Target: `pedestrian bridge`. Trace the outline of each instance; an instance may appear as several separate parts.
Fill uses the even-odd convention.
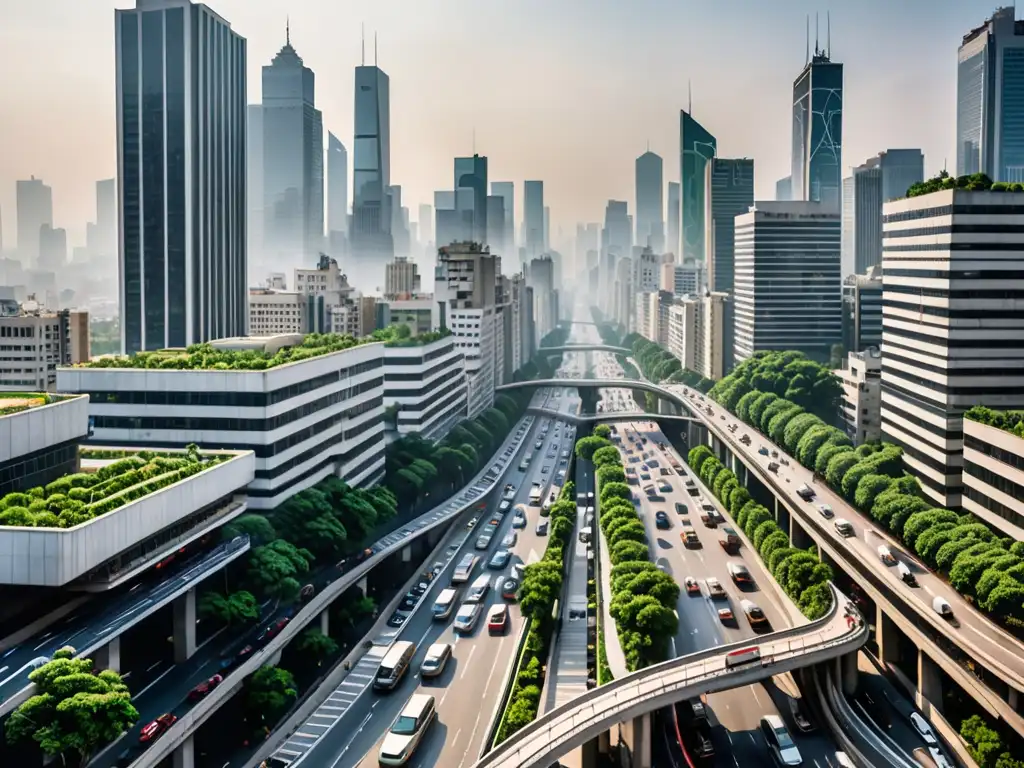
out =
[[[590,344],[586,343],[579,343],[553,347],[541,347],[536,352],[543,355],[564,353],[569,352],[585,352],[589,351],[598,352],[604,352],[623,355],[632,355],[632,350],[622,347],[597,343]]]
[[[779,674],[819,664],[857,651],[868,639],[868,627],[854,605],[832,586],[833,605],[826,617],[802,626],[765,635],[755,640],[747,640],[686,655],[639,671],[591,690],[544,715],[523,728],[479,760],[473,768],[516,768],[549,766],[561,757],[621,723],[647,714],[678,701],[704,694],[746,686]],[[756,647],[758,653],[748,653]]]
[[[681,394],[661,386],[644,381],[629,379],[583,379],[557,378],[555,379],[542,379],[507,383],[497,386],[494,391],[499,392],[527,388],[564,387],[571,387],[581,389],[613,388],[639,390],[653,393],[664,399],[689,409],[693,407]]]
[[[599,423],[611,423],[652,421],[660,424],[700,422],[695,417],[648,413],[640,411],[618,412],[612,412],[593,414],[568,414],[562,411],[538,407],[528,408],[527,413],[568,422],[575,425],[587,425]]]

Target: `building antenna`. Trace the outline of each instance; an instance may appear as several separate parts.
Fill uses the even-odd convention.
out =
[[[378,52],[377,37],[377,33],[375,30],[374,37],[374,66],[377,67],[378,65]]]
[[[816,13],[816,18],[815,41],[815,56],[819,55],[819,15],[820,14]]]
[[[830,11],[827,11],[827,41],[826,56],[830,59],[831,51],[831,47],[830,24]]]
[[[476,131],[474,126],[472,130],[472,147],[473,155],[476,156]]]
[[[805,66],[809,63],[810,59],[809,36],[809,13],[806,17],[805,50]]]
[[[361,66],[365,66],[365,23],[361,23]]]
[[[688,104],[687,111],[692,117],[692,81],[688,79]]]
[[[286,15],[286,45],[290,45],[290,17]]]

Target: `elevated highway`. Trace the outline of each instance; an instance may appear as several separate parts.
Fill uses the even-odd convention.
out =
[[[659,386],[646,381],[614,379],[553,379],[501,385],[502,390],[530,387],[629,388],[654,393],[663,401],[682,409],[693,417],[690,445],[704,438],[745,485],[754,479],[774,497],[776,518],[782,523],[788,521],[790,537],[795,543],[815,544],[822,556],[855,580],[877,607],[876,640],[882,662],[895,662],[903,649],[911,648],[917,653],[915,702],[929,716],[942,705],[942,675],[946,674],[994,717],[1002,719],[1017,732],[1024,735],[1024,720],[1018,711],[1024,706],[1024,645],[977,610],[938,575],[930,571],[892,537],[878,529],[875,522],[813,478],[813,474],[773,443],[714,403],[684,385]],[[913,569],[919,586],[910,588],[876,556],[876,549],[883,544]],[[853,537],[840,536],[831,521],[822,517],[816,509],[821,502],[831,506],[836,516],[848,520],[854,528]],[[767,471],[768,458],[758,453],[760,446],[769,446],[789,461],[776,473]],[[955,622],[941,618],[932,608],[932,600],[939,595],[953,607]],[[816,489],[815,503],[804,502],[795,492],[803,483]],[[738,440],[744,433],[753,437],[748,447]],[[736,423],[735,435],[728,428]]]
[[[602,352],[614,354],[631,355],[631,349],[611,345],[592,343],[577,343],[554,347],[542,347],[537,350],[537,354],[559,354],[569,352]]]
[[[575,425],[587,425],[599,423],[626,423],[646,421],[651,421],[661,424],[674,424],[685,425],[697,421],[694,417],[665,414],[651,414],[637,411],[633,412],[613,412],[594,414],[570,414],[560,413],[551,409],[539,407],[530,407],[527,412],[534,415],[552,418],[557,418]]]
[[[527,725],[477,762],[474,768],[516,768],[550,765],[572,750],[585,744],[620,723],[627,722],[684,699],[755,683],[776,675],[822,663],[857,651],[868,639],[868,628],[852,603],[833,587],[833,605],[829,614],[815,622],[763,636],[757,643],[746,640],[686,655],[639,671],[591,690]],[[736,653],[756,647],[759,655]]]

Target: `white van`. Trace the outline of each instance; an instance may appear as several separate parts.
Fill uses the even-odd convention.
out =
[[[878,556],[883,564],[887,566],[891,566],[896,565],[896,560],[888,546],[884,545],[880,545],[877,549]]]
[[[845,538],[853,535],[854,531],[852,525],[845,518],[837,518],[834,523],[834,527],[839,534]]]
[[[954,615],[951,607],[947,600],[940,596],[935,596],[932,602],[932,606],[934,611],[944,618],[950,618]]]
[[[467,603],[478,603],[484,600],[490,588],[491,582],[491,577],[486,574],[482,574],[473,582],[468,591],[465,601]]]
[[[899,576],[902,581],[910,585],[916,585],[916,577],[907,565],[902,561],[897,563],[897,571]]]
[[[434,620],[446,620],[451,613],[458,598],[458,590],[450,587],[442,590],[438,596],[432,608],[432,615]]]

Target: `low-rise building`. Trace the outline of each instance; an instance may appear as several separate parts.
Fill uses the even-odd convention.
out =
[[[172,448],[194,443],[205,449],[251,450],[255,455],[255,477],[248,490],[251,508],[272,509],[292,495],[333,474],[353,485],[370,485],[382,475],[384,467],[384,344],[357,342],[334,335],[306,336],[288,335],[217,340],[204,345],[197,351],[171,350],[98,360],[88,365],[59,369],[58,386],[62,392],[90,393],[89,411],[93,426],[90,444]]]
[[[25,393],[0,397],[0,496],[13,492],[23,492],[34,486],[43,486],[63,475],[76,471],[78,459],[78,443],[87,437],[89,432],[88,396],[57,396],[46,393]]]
[[[881,267],[876,265],[869,268],[866,274],[846,276],[843,283],[843,346],[846,351],[858,351],[873,347],[880,348],[882,341],[882,274]]]
[[[303,333],[307,331],[307,307],[308,301],[304,295],[299,293],[267,288],[254,288],[249,290],[249,334],[256,336]]]
[[[0,391],[25,392],[56,391],[57,367],[87,361],[90,356],[88,312],[71,310],[48,311],[33,299],[20,303],[10,299],[0,300],[0,346],[4,352],[0,356]]]
[[[969,411],[963,421],[963,484],[962,505],[964,509],[976,515],[1002,533],[1019,541],[1024,539],[1024,439],[1018,433],[972,418],[973,414]],[[1007,418],[1006,426],[1020,424],[1021,413],[1000,414]]]
[[[392,325],[404,325],[408,326],[412,334],[417,336],[433,330],[433,296],[429,294],[422,294],[404,298],[386,298],[378,300],[375,307],[377,328],[385,328]]]
[[[862,352],[850,352],[847,358],[847,368],[835,371],[842,384],[843,396],[840,411],[847,433],[856,445],[881,440],[881,376],[882,356],[876,347]]]
[[[386,346],[384,352],[384,404],[389,414],[389,435],[402,436],[419,432],[425,439],[439,440],[459,421],[466,417],[467,403],[467,386],[463,354],[456,348],[454,335],[433,339],[429,336]]]

